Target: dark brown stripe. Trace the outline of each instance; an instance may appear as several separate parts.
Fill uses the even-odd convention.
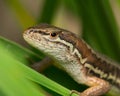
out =
[[[31,33],[38,33],[44,35],[51,35],[49,33],[41,31],[41,30],[32,29],[28,32]]]
[[[116,82],[117,79],[120,79],[120,73],[119,75],[120,69],[120,67],[116,65],[116,66],[107,62],[104,60],[100,58],[98,58],[94,53],[93,55],[94,61],[90,62],[92,61],[87,61],[87,63],[91,65],[95,68],[99,68],[97,69],[100,70],[106,74],[107,74],[107,77],[106,78],[102,78],[104,79],[110,82],[110,83],[115,85],[119,88],[120,88],[120,84]],[[100,78],[100,74],[96,73],[95,72],[95,71],[88,68],[87,68],[89,71],[89,73],[94,75]],[[115,76],[116,80],[114,81],[115,80],[109,79],[109,75],[111,74],[113,76]]]

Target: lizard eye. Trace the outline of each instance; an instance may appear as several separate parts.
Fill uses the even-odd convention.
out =
[[[56,37],[57,35],[57,33],[53,32],[49,35],[52,37]]]

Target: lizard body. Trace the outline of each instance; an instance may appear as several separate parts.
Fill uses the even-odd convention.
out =
[[[113,64],[114,62],[107,60],[103,57],[97,55],[82,39],[77,37],[76,35],[71,32],[68,31],[51,25],[46,24],[42,24],[40,25],[28,28],[23,34],[24,39],[30,44],[38,49],[51,56],[56,60],[60,63],[59,64],[58,66],[62,67],[76,82],[88,85],[89,86],[91,86],[79,95],[82,96],[96,96],[101,95],[107,92],[110,88],[110,84],[114,84],[116,87],[120,89],[120,76],[119,71],[120,73],[120,68],[117,64]]]

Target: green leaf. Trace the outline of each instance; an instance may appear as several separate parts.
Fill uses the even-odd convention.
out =
[[[83,26],[83,33],[82,35],[85,41],[87,41],[94,49],[99,51],[104,54],[105,54],[118,61],[120,61],[119,56],[120,58],[120,45],[118,26],[115,20],[111,7],[109,3],[109,0],[87,0],[85,3],[84,0],[80,0],[80,1],[77,0],[76,3],[77,8],[78,6],[79,12],[79,17],[81,18]]]
[[[2,93],[6,94],[2,96],[34,96],[32,95],[37,96],[45,96],[34,84],[27,79],[24,77],[26,77],[24,71],[22,70],[20,65],[24,66],[20,63],[20,62],[12,58],[12,55],[8,53],[8,52],[1,48],[0,48],[0,74],[1,78],[0,76],[1,80],[0,78],[0,90],[2,90]],[[1,44],[0,46],[1,47]]]
[[[59,0],[44,0],[44,5],[41,13],[40,14],[40,15],[38,19],[38,24],[41,23],[51,23],[54,18],[54,16],[59,6],[60,2]]]
[[[26,59],[26,56],[34,60],[36,60],[35,57],[40,59],[41,58],[34,53],[14,43],[0,37],[0,71],[0,75],[1,77],[0,82],[0,86],[1,92],[8,96],[42,96],[46,96],[44,91],[39,87],[38,86],[37,84],[39,84],[44,87],[49,89],[58,94],[66,96],[70,94],[71,92],[71,91],[58,84],[42,75],[33,70],[27,66],[25,66],[28,64],[28,59]],[[74,96],[78,96],[75,94],[71,95]],[[25,65],[23,64],[27,64]],[[36,81],[36,85],[35,83]],[[47,92],[46,94],[48,94]]]

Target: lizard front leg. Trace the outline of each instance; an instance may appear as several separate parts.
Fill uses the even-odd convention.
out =
[[[52,58],[46,57],[44,59],[39,62],[37,62],[31,65],[30,67],[35,70],[39,72],[42,72],[43,71],[50,66],[53,62],[53,60],[51,59]]]
[[[104,94],[109,91],[110,88],[110,84],[106,81],[102,79],[92,76],[88,76],[86,79],[88,80],[84,83],[87,85],[91,87],[87,89],[80,94],[80,96],[99,96]]]

